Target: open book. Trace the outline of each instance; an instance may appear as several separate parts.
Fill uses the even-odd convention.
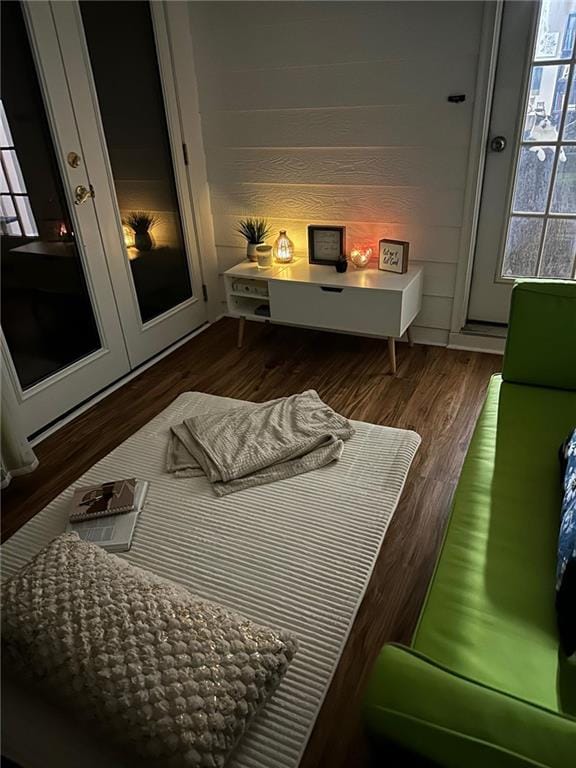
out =
[[[76,532],[84,540],[95,544],[110,552],[118,552],[129,551],[135,527],[140,511],[133,512],[105,517],[95,518],[74,523],[68,522],[67,530]]]

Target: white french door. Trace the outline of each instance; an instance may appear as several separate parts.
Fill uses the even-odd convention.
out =
[[[500,324],[507,322],[511,290],[515,277],[574,279],[576,274],[576,0],[543,0],[539,2],[507,2],[504,7],[489,140],[468,314],[469,320]]]
[[[30,434],[75,406],[129,371],[129,364],[94,206],[89,196],[91,180],[82,153],[73,106],[69,96],[54,23],[48,4],[35,3],[25,7],[17,3],[2,3],[2,128],[1,133],[2,185],[2,358],[19,400],[25,429]]]
[[[11,375],[28,434],[36,432],[207,321],[195,228],[169,38],[169,16],[180,12],[169,4],[138,2],[89,2],[2,3],[2,358]]]
[[[170,16],[180,16],[182,9],[169,3],[120,0],[113,3],[102,0],[88,0],[51,3],[85,154],[95,189],[102,191],[94,199],[131,363],[135,367],[206,321],[206,311],[193,208],[187,177],[189,157],[183,140],[168,24]],[[134,215],[143,215],[154,221],[148,231],[152,244],[128,224]]]

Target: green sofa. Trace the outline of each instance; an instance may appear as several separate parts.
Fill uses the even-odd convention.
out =
[[[493,377],[463,467],[441,551],[411,646],[385,645],[378,658],[365,697],[365,720],[377,744],[390,741],[429,759],[433,764],[456,768],[515,768],[529,766],[576,767],[576,666],[566,663],[559,650],[554,607],[557,540],[561,504],[559,446],[576,424],[576,284],[565,282],[525,282],[514,286],[503,373]]]

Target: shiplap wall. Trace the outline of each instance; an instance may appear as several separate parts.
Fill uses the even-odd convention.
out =
[[[411,260],[425,267],[423,308],[416,321],[415,338],[432,343],[447,343],[455,284],[483,10],[482,2],[191,2],[190,11],[205,149],[220,273],[244,258],[245,246],[233,229],[242,215],[266,216],[275,231],[286,227],[299,252],[306,253],[306,226],[311,223],[346,224],[348,247],[357,242],[376,244],[381,237],[409,240]],[[448,94],[467,94],[464,104],[447,103]]]

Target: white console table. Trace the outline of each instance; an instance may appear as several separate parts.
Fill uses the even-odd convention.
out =
[[[242,345],[246,319],[268,320],[278,323],[345,332],[361,335],[387,338],[391,372],[396,373],[395,340],[406,332],[411,343],[410,326],[420,310],[422,290],[422,267],[411,267],[404,275],[381,271],[375,268],[355,269],[350,264],[347,272],[339,273],[331,266],[310,265],[307,260],[301,259],[286,265],[275,265],[268,269],[259,269],[256,263],[245,261],[224,272],[227,306],[230,314],[239,318],[238,346]]]

